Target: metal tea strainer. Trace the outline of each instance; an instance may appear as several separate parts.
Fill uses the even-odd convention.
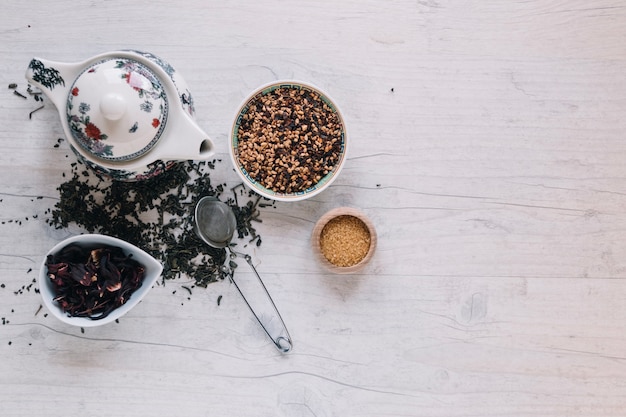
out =
[[[265,332],[270,338],[279,351],[286,353],[292,349],[292,340],[282,318],[271,297],[252,262],[250,255],[236,252],[229,245],[237,226],[236,219],[232,208],[211,195],[200,199],[195,207],[194,227],[196,234],[206,243],[215,248],[226,248],[229,253],[229,263],[220,267],[229,274],[230,278],[238,291]],[[234,261],[238,256],[242,256],[254,272],[257,280],[244,278],[235,280],[233,270],[237,265]]]

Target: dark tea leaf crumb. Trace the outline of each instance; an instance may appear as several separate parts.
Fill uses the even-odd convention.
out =
[[[29,113],[29,119],[32,119],[33,114],[40,110],[44,108],[44,105],[42,105],[33,110]],[[35,96],[37,101],[39,101],[38,96]]]

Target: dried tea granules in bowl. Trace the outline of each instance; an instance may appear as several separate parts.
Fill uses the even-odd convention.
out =
[[[277,193],[289,194],[302,192],[314,186],[335,168],[341,159],[343,150],[343,134],[344,126],[337,113],[315,90],[280,87],[256,96],[248,103],[247,110],[241,117],[237,133],[237,159],[250,177],[267,189]]]
[[[357,264],[363,260],[369,252],[371,244],[371,234],[366,224],[360,218],[350,215],[340,215],[330,220],[323,228],[320,235],[319,242],[321,251],[324,257],[332,264],[339,267],[349,267]]]

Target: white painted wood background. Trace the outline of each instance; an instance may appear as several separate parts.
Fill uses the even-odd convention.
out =
[[[617,0],[451,1],[166,1],[4,1],[0,16],[0,220],[31,219],[0,226],[0,317],[0,400],[3,416],[626,416],[626,2]],[[258,268],[283,315],[295,343],[294,352],[281,356],[265,338],[230,284],[216,283],[186,299],[182,279],[157,288],[119,323],[81,332],[37,311],[41,299],[33,291],[13,294],[36,276],[45,251],[61,239],[80,230],[51,230],[42,219],[58,197],[56,189],[73,159],[65,143],[54,149],[57,138],[63,136],[56,110],[51,105],[27,119],[36,102],[15,97],[7,84],[27,85],[22,75],[33,55],[70,63],[116,48],[136,48],[162,56],[184,75],[195,96],[199,124],[214,140],[223,161],[210,178],[236,185],[237,179],[227,161],[227,133],[238,103],[257,85],[280,78],[295,78],[317,84],[334,96],[347,118],[352,148],[344,172],[331,188],[314,199],[262,211],[259,228],[264,244],[255,252]],[[379,232],[379,249],[367,269],[355,277],[326,274],[313,258],[308,240],[315,221],[327,210],[344,204],[369,213]]]

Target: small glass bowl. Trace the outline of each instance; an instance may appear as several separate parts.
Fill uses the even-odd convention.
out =
[[[370,260],[374,253],[377,245],[377,234],[374,225],[364,213],[357,209],[349,207],[339,207],[326,212],[316,223],[312,232],[311,242],[313,250],[322,265],[331,272],[338,274],[352,274],[360,272]],[[361,252],[358,262],[344,266],[336,265],[329,260],[324,253],[325,251],[323,246],[331,243],[325,243],[323,239],[328,239],[327,235],[330,231],[323,232],[327,226],[332,220],[341,221],[341,216],[347,216],[346,223],[350,222],[352,226],[346,226],[353,230],[364,228],[369,235],[369,245],[364,254]],[[340,239],[345,243],[351,237],[343,235]],[[357,235],[363,234],[364,230],[357,230]],[[349,245],[353,248],[359,246],[364,246],[360,244]],[[345,249],[345,244],[340,246]],[[355,218],[356,222],[351,218]]]

